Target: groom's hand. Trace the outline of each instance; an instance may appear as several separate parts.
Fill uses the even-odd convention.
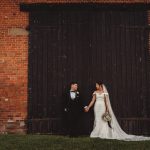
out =
[[[68,112],[68,109],[66,108],[63,109],[65,110],[63,111]]]

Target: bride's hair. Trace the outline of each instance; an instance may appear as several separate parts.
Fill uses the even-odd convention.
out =
[[[103,82],[99,81],[95,83],[99,84],[98,85],[102,87],[102,90],[103,88],[102,84],[103,86]]]

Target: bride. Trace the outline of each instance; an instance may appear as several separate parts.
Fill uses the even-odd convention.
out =
[[[112,109],[109,97],[109,94],[107,90],[105,85],[101,83],[96,83],[96,90],[93,94],[93,98],[92,99],[88,106],[85,108],[85,112],[88,112],[90,108],[94,105],[94,118],[95,116],[93,130],[90,135],[90,137],[94,138],[99,137],[97,138],[109,139],[113,139],[129,141],[137,141],[146,140],[150,140],[150,137],[141,136],[131,135],[124,132],[121,128],[116,118]],[[102,116],[106,113],[111,114],[107,116],[110,116],[109,121],[104,119]]]

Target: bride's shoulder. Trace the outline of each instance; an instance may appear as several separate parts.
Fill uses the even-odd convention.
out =
[[[94,91],[92,95],[96,95],[97,91]]]
[[[103,92],[104,95],[108,95],[108,93],[107,92]]]

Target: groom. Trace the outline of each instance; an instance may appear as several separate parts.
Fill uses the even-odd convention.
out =
[[[70,86],[70,90],[66,93],[65,98],[64,110],[66,114],[67,118],[67,124],[68,130],[67,130],[70,137],[77,137],[79,134],[79,120],[82,113],[84,109],[82,99],[78,90],[78,86],[77,82],[71,82]]]

